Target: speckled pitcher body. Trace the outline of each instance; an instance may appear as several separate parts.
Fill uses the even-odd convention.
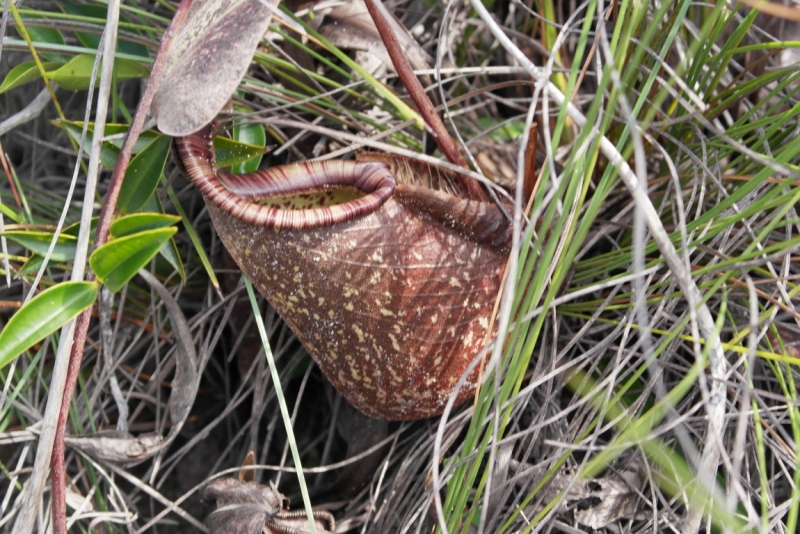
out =
[[[491,316],[507,259],[509,231],[503,212],[492,204],[459,198],[459,188],[446,174],[424,171],[421,179],[415,164],[401,158],[387,158],[392,168],[380,161],[332,162],[286,166],[244,175],[223,175],[214,169],[210,130],[179,140],[178,149],[185,171],[202,192],[219,236],[239,266],[287,323],[335,387],[350,403],[371,417],[394,420],[420,419],[440,414],[467,367],[492,336]],[[457,405],[475,392],[478,366],[455,396]]]

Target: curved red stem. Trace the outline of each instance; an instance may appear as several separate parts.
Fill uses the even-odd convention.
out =
[[[165,67],[167,57],[166,53],[183,22],[193,0],[182,0],[161,41],[148,83],[140,101],[119,155],[102,207],[95,235],[94,250],[106,243],[111,221],[124,177],[136,141],[143,125]],[[67,378],[60,409],[51,459],[51,472],[53,527],[54,534],[67,534],[66,505],[65,434],[70,405],[74,392],[81,363],[91,316],[91,307],[77,318],[71,352]],[[86,276],[87,281],[95,280],[94,274],[90,269]]]
[[[417,106],[425,121],[434,133],[437,144],[449,161],[454,164],[467,169],[467,165],[456,146],[415,74],[385,14],[385,7],[378,4],[381,0],[365,0],[366,5],[386,47],[398,75]],[[460,173],[458,177],[472,200],[486,201],[487,198],[479,184],[473,179]]]

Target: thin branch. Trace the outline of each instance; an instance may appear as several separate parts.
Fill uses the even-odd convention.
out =
[[[95,193],[100,163],[100,157],[108,108],[108,102],[113,79],[114,59],[117,37],[120,4],[119,0],[109,1],[106,25],[103,36],[103,62],[97,108],[95,116],[95,128],[93,137],[79,234],[76,247],[76,253],[73,265],[72,280],[77,281],[83,278],[88,258],[89,243],[91,231],[92,203]],[[67,416],[75,382],[69,380],[74,358],[70,356],[68,372],[56,427],[52,459],[52,482],[51,486],[53,527],[54,534],[67,534],[68,530],[66,515],[66,475],[64,463],[64,436]],[[77,326],[85,323],[88,330],[88,320],[75,322]],[[82,315],[90,315],[90,308]]]
[[[24,108],[12,116],[0,123],[0,137],[21,125],[26,123],[38,117],[50,101],[50,93],[46,87]]]
[[[147,85],[119,155],[100,214],[94,242],[95,249],[103,245],[107,239],[111,220],[122,183],[134,146],[145,120],[166,64],[166,55],[160,52],[169,48],[191,5],[193,0],[182,0],[162,39]],[[66,523],[61,524],[57,516],[66,508],[65,496],[64,438],[70,403],[76,384],[86,340],[91,314],[91,308],[79,316],[75,324],[74,334],[62,396],[51,389],[51,397],[58,396],[59,400],[48,401],[48,408],[59,403],[59,415],[52,446],[54,529],[55,534],[66,534]],[[105,98],[100,98],[96,120],[99,126],[105,123]],[[85,242],[88,248],[88,224],[82,224],[75,264],[77,267],[81,250],[82,236],[86,231]],[[113,67],[113,61],[105,61],[101,85],[107,78],[110,90],[111,71],[105,72]],[[111,58],[116,42],[116,26],[114,22],[114,36],[110,39]],[[95,131],[93,143],[101,143],[103,132]],[[112,5],[118,9],[118,1],[109,3],[109,20],[113,13]],[[83,205],[88,207],[92,206],[93,192],[87,185],[87,194],[92,191],[90,200]],[[32,529],[32,519],[28,519],[28,529],[17,531],[27,533]],[[90,270],[86,280],[94,280],[94,274]],[[84,247],[81,262],[85,263],[86,251]],[[37,467],[39,464],[39,453],[42,449],[40,441],[40,449],[37,453]],[[104,107],[102,118],[100,110],[101,102]],[[49,455],[49,446],[42,453]],[[36,513],[21,515],[36,517]],[[38,502],[31,505],[38,508]],[[63,343],[67,348],[70,343]],[[31,498],[31,492],[26,497]]]

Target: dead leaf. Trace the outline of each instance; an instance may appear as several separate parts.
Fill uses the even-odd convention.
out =
[[[248,469],[241,469],[238,474],[238,480],[245,482],[253,482],[255,475],[255,471]],[[249,450],[243,462],[241,467],[249,467],[255,465],[255,455],[253,450]]]
[[[366,56],[376,58],[393,72],[394,67],[384,44],[363,0],[349,0],[335,7],[328,12],[319,30],[322,35],[337,47],[360,52]],[[432,62],[431,58],[409,33],[403,25],[392,16],[389,20],[412,67],[416,70],[429,69]],[[362,58],[358,63],[364,65]]]
[[[635,473],[625,472],[621,477],[608,477],[584,482],[587,489],[586,499],[590,505],[585,508],[578,507],[575,511],[575,520],[594,529],[600,529],[613,522],[623,518],[633,518],[636,512],[639,495],[638,491],[641,487],[641,481]]]
[[[84,452],[97,459],[125,465],[139,462],[152,456],[162,448],[165,439],[159,434],[145,434],[138,436],[116,431],[100,432],[83,437],[66,436],[65,441],[66,445]]]
[[[169,408],[172,424],[179,430],[189,413],[197,391],[197,357],[193,339],[185,316],[173,296],[160,281],[147,270],[141,269],[138,274],[147,281],[159,296],[170,317],[177,344],[175,374],[172,381],[172,390],[169,401]]]
[[[778,38],[781,41],[796,41],[800,40],[800,21],[786,21],[781,27],[782,31]],[[787,68],[800,63],[800,50],[796,47],[791,47],[787,46],[780,55],[780,65]]]
[[[91,497],[87,499],[87,497],[80,494],[72,487],[68,486],[66,489],[66,500],[67,506],[73,510],[83,513],[90,513],[95,511]]]
[[[800,329],[795,325],[788,323],[776,321],[774,324],[780,337],[782,345],[786,352],[785,355],[796,358],[800,358]],[[771,331],[767,331],[766,335],[773,350],[777,351],[781,350],[781,346],[776,335]]]
[[[267,486],[252,482],[246,482],[231,478],[222,478],[212,482],[204,489],[203,500],[214,502],[216,508],[205,520],[210,534],[277,534],[292,533],[303,534],[309,531],[306,515],[303,510],[291,512],[285,510],[290,502],[272,486]],[[335,530],[334,519],[330,513],[323,511],[314,511],[314,518],[318,534],[332,534]]]
[[[232,478],[222,478],[214,481],[206,487],[203,493],[203,499],[215,503],[216,509],[204,520],[211,534],[224,532],[241,534],[260,533],[268,517],[274,516],[283,508],[283,496],[272,488],[252,482],[239,481]]]
[[[212,121],[230,98],[247,70],[258,43],[267,29],[276,0],[195,0],[178,35],[169,51],[165,72],[155,95],[152,108],[159,129],[167,135],[184,136],[193,133]]]
[[[476,157],[476,161],[481,170],[488,178],[504,187],[509,188],[513,187],[516,181],[516,171],[504,162],[502,158],[495,158],[486,151],[479,151]]]
[[[563,498],[559,507],[559,513],[573,512],[575,520],[594,529],[599,529],[620,519],[634,517],[638,507],[639,494],[643,483],[637,474],[633,471],[625,471],[620,473],[589,480],[575,480],[572,476],[560,474],[555,477],[548,488],[545,501],[555,499],[558,493],[569,487],[567,495]]]

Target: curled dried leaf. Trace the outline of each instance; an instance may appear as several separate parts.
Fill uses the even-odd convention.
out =
[[[573,480],[572,476],[561,474],[556,476],[549,487],[545,500],[557,499],[557,494],[568,488],[568,492],[559,505],[560,513],[565,514],[572,512],[576,521],[595,529],[599,529],[619,519],[633,518],[638,509],[640,492],[644,483],[635,471],[623,471],[604,477],[599,477],[587,480]]]
[[[232,478],[222,478],[213,481],[204,489],[203,499],[214,503],[216,509],[207,517],[205,522],[211,534],[258,534],[263,532],[268,534],[301,533],[310,532],[307,517],[304,511],[291,512],[285,509],[289,504],[288,500],[271,485],[267,486],[253,482],[242,481]],[[319,534],[329,534],[335,531],[335,523],[331,514],[324,511],[314,511],[315,528]]]
[[[391,70],[395,70],[388,52],[372,19],[363,0],[351,0],[340,4],[326,14],[324,23],[320,27],[319,32],[337,47],[363,52],[377,58]],[[433,61],[430,57],[396,18],[392,17],[390,21],[397,35],[398,39],[412,66],[416,70],[429,69]],[[430,80],[426,79],[423,83],[430,84]]]
[[[79,450],[97,459],[124,465],[135,464],[152,456],[164,447],[164,438],[159,434],[151,433],[135,436],[126,432],[109,431],[100,432],[84,437],[66,437],[65,442],[68,446]]]

